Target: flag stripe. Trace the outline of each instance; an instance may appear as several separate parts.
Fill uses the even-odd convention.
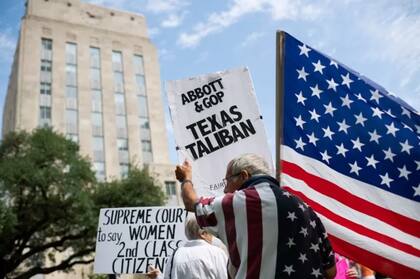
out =
[[[276,199],[277,211],[277,215],[281,217],[282,211],[282,206],[280,198],[281,194],[279,188],[271,186],[270,188],[271,188]],[[278,228],[277,227],[278,232],[277,241],[277,251],[282,251],[281,247],[280,246],[285,244],[280,240],[284,239],[285,230]],[[277,256],[276,267],[276,275],[275,279],[280,279],[281,277],[281,258],[282,254],[278,254]]]
[[[415,256],[420,257],[420,250],[392,238],[388,236],[351,221],[341,216],[334,213],[326,208],[320,204],[312,200],[305,195],[301,192],[295,191],[291,188],[287,186],[283,187],[294,194],[298,196],[306,202],[316,211],[332,221],[343,226],[347,227],[355,232],[366,236],[381,242],[385,244],[405,252]]]
[[[292,177],[283,173],[281,185],[286,185],[290,186],[293,185],[293,190],[303,193],[312,200],[324,206],[334,213],[347,219],[355,223],[360,224],[372,230],[381,232],[382,234],[391,236],[398,241],[406,244],[417,249],[420,249],[420,243],[419,239],[411,235],[407,234],[388,224],[382,221],[360,212],[354,210],[350,207],[344,205],[331,198],[320,193],[313,189],[302,181]]]
[[[246,197],[244,191],[238,191],[234,193],[233,203],[233,207],[235,218],[235,225],[237,229],[236,232],[236,241],[239,254],[240,258],[240,267],[236,273],[236,278],[245,278],[247,273],[247,267],[249,259],[248,256],[248,236],[247,223],[248,223],[246,203]],[[239,230],[238,232],[238,228],[242,228]]]
[[[333,235],[334,236],[348,243],[361,249],[367,250],[377,255],[388,260],[388,261],[398,263],[407,268],[416,270],[420,270],[420,261],[419,257],[412,256],[399,250],[384,244],[381,242],[376,240],[357,233],[348,228],[334,222],[322,215],[323,214],[318,213],[318,215],[322,221],[325,226],[329,228],[329,237],[331,241]],[[379,268],[375,269],[380,272],[383,272],[388,275],[393,273],[388,273],[383,270]],[[362,261],[364,265],[369,266],[366,262]],[[353,259],[357,261],[357,257],[350,257]],[[373,269],[377,267],[372,266]],[[333,246],[334,244],[333,240],[332,242]],[[346,256],[350,256],[350,254]]]
[[[356,210],[365,213],[390,224],[401,230],[420,238],[420,228],[418,222],[410,218],[398,214],[392,211],[376,205],[346,191],[335,184],[325,179],[316,176],[303,170],[301,167],[286,161],[282,161],[282,168],[283,172],[292,176],[303,180],[313,188],[319,192],[331,197],[344,204],[350,206]]]
[[[347,176],[330,168],[322,162],[304,155],[300,154],[288,146],[282,145],[281,148],[281,153],[283,158],[287,158],[287,160],[296,164],[308,173],[316,173],[332,180],[344,190],[354,195],[365,198],[375,205],[388,208],[397,213],[420,222],[420,203],[402,197],[383,190]]]
[[[278,257],[273,256],[278,250],[279,224],[273,224],[272,220],[278,220],[278,208],[275,210],[262,210],[261,215],[262,213],[263,240],[266,244],[268,239],[274,245],[263,245],[262,250],[262,260],[261,267],[265,267],[260,269],[260,278],[276,278],[280,276],[279,272],[280,272],[277,268],[278,264],[277,263]],[[271,187],[261,186],[263,185],[259,185],[255,186],[256,191],[257,190],[261,200],[266,201],[274,200],[276,197],[273,193]],[[275,188],[279,189],[278,187]],[[277,198],[276,203],[277,205]]]
[[[398,262],[392,261],[370,251],[351,244],[339,238],[329,234],[329,238],[332,243],[333,247],[335,251],[341,254],[348,254],[352,258],[357,258],[359,262],[363,262],[365,266],[385,274],[394,274],[393,277],[395,279],[418,279],[420,274],[416,270],[403,265]]]
[[[248,236],[248,259],[252,258],[254,260],[248,262],[247,269],[248,267],[246,278],[252,279],[253,278],[259,278],[260,272],[261,260],[263,243],[261,242],[263,241],[262,234],[263,236],[262,227],[262,217],[261,202],[260,197],[258,193],[255,188],[249,188],[245,191],[246,199],[246,204],[247,220],[253,220],[253,222],[247,222],[248,232],[252,232],[252,238]]]
[[[231,262],[234,267],[238,269],[240,265],[240,258],[236,240],[236,235],[235,218],[233,208],[233,195],[227,194],[229,195],[225,195],[222,201],[222,205],[225,218],[226,233],[229,253]]]

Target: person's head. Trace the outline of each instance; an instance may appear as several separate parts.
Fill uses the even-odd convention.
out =
[[[225,181],[225,186],[224,193],[231,193],[239,189],[246,180],[255,175],[270,175],[270,170],[268,165],[266,161],[261,157],[255,154],[247,153],[248,154],[243,154],[231,160],[228,164],[224,181]]]
[[[189,216],[186,221],[185,226],[185,232],[187,239],[191,240],[200,239],[204,240],[211,244],[213,236],[210,233],[203,229],[201,229],[196,220],[195,216]]]

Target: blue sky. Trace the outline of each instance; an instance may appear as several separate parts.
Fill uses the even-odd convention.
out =
[[[84,1],[113,8],[145,14],[151,39],[159,50],[162,85],[167,80],[178,79],[247,65],[251,72],[261,112],[264,117],[269,143],[274,155],[275,146],[275,38],[276,30],[284,30],[307,44],[345,64],[376,82],[403,99],[416,109],[420,111],[420,0],[344,0],[340,1],[328,0],[311,1],[299,0],[231,0],[227,1],[215,0],[211,1],[175,0],[84,0]],[[0,0],[0,108],[2,113],[9,75],[21,17],[24,12],[24,0]],[[171,161],[176,162],[171,124],[166,116],[170,140]],[[162,91],[165,101],[167,96]]]

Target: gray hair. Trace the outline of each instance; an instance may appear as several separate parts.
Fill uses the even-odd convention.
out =
[[[230,167],[232,174],[237,174],[244,170],[246,170],[251,176],[256,175],[271,175],[271,172],[268,163],[261,157],[255,154],[250,153],[246,153],[239,156],[231,160],[228,165],[228,169]]]
[[[196,220],[195,216],[193,215],[189,215],[186,220],[185,223],[185,234],[187,238],[187,239],[191,240],[200,239],[200,234],[206,230],[201,229]]]

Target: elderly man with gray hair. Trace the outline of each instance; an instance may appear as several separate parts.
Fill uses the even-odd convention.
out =
[[[228,272],[231,278],[250,278],[254,279],[287,278],[301,279],[306,278],[334,278],[336,272],[333,252],[323,225],[313,210],[297,197],[279,187],[279,182],[270,175],[268,165],[263,158],[254,154],[244,154],[228,162],[225,178],[225,195],[220,197],[198,198],[193,187],[192,176],[192,168],[189,162],[185,161],[182,165],[178,165],[175,171],[177,179],[181,182],[182,197],[187,210],[195,212],[198,224],[218,236],[227,246],[229,253],[229,259]]]
[[[215,242],[215,237],[204,229],[201,229],[194,216],[190,216],[186,221],[185,226],[185,234],[188,240],[183,246],[174,251],[170,258],[167,260],[164,271],[164,279],[199,279],[203,278],[214,279],[227,279],[227,256],[225,251],[215,245],[210,245]],[[150,272],[147,274],[149,278],[162,278],[157,269],[151,268]]]

